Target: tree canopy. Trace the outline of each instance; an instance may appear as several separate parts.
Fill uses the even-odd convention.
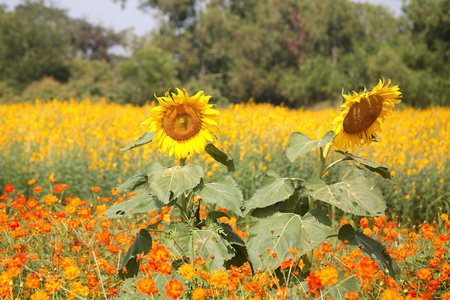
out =
[[[341,99],[341,92],[358,91],[376,84],[379,78],[391,79],[402,88],[404,103],[419,107],[450,104],[450,0],[409,0],[404,3],[402,16],[396,17],[383,6],[342,0],[180,0],[140,0],[140,8],[145,11],[155,12],[159,27],[147,37],[130,39],[126,32],[118,33],[83,20],[69,18],[64,10],[45,6],[42,1],[27,0],[11,13],[0,7],[0,85],[3,91],[21,92],[32,83],[48,77],[55,80],[77,96],[103,94],[117,101],[142,104],[168,89],[176,86],[190,90],[203,90],[219,103],[240,102],[252,99],[256,102],[282,103],[294,107],[306,106]],[[116,44],[133,49],[130,57],[117,57],[109,51]],[[79,72],[82,68],[94,70],[95,77],[85,72]],[[126,5],[127,0],[112,0]],[[99,69],[107,72],[100,76]]]

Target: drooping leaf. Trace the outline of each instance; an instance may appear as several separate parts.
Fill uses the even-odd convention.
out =
[[[336,283],[330,286],[329,290],[328,291],[330,296],[334,299],[345,299],[345,295],[350,292],[356,291],[356,292],[360,290],[360,285],[359,280],[355,278],[350,276],[346,276],[346,271],[344,270],[340,270],[338,274],[338,278]]]
[[[217,182],[205,184],[203,189],[199,192],[199,196],[203,197],[206,202],[218,205],[220,207],[230,210],[240,216],[244,216],[241,210],[244,200],[242,192],[238,187],[236,183],[231,176],[225,175],[220,178]]]
[[[227,242],[231,244],[243,246],[245,247],[245,243],[237,233],[235,233],[230,225],[226,223],[219,224],[219,225],[222,231],[220,234]]]
[[[103,215],[109,218],[115,218],[119,217],[126,218],[131,217],[132,214],[145,212],[149,212],[160,209],[163,205],[156,197],[146,193],[139,195],[135,196],[125,201],[115,205],[108,209]]]
[[[146,133],[139,138],[139,139],[127,146],[123,148],[120,148],[121,151],[124,151],[132,149],[146,144],[152,142],[155,132],[146,132]]]
[[[234,248],[228,245],[228,243],[216,232],[212,229],[200,230],[193,229],[191,230],[185,225],[180,223],[170,228],[175,230],[175,235],[172,241],[168,241],[168,246],[175,255],[185,256],[193,258],[202,257],[210,264],[214,264],[217,269],[224,268],[224,262],[230,259],[234,256],[235,252]]]
[[[284,258],[287,258],[289,249],[297,249],[300,256],[320,245],[326,238],[331,228],[331,222],[324,211],[313,210],[307,213],[303,216],[291,213],[277,213],[267,218],[258,220],[249,227],[249,234],[247,246],[249,257],[255,269],[261,268],[262,269],[269,265],[278,266]],[[270,256],[267,252],[268,247],[273,252],[278,253],[277,257]]]
[[[382,177],[387,179],[391,179],[393,178],[387,166],[376,163],[363,158],[359,157],[347,152],[340,150],[335,151],[345,156],[346,160],[352,160],[357,162],[363,165],[368,169],[373,172],[375,172],[382,176]]]
[[[138,254],[147,255],[152,247],[152,240],[151,236],[145,229],[141,229],[132,244],[129,248],[127,252],[121,265],[121,268],[118,273],[121,278],[128,278],[133,277],[137,274],[139,270],[139,266],[140,262],[136,260]],[[124,272],[124,267],[126,267],[126,272]]]
[[[280,178],[277,173],[273,172],[269,172],[267,177],[263,183],[262,188],[258,189],[250,199],[244,203],[245,207],[245,215],[252,210],[256,208],[261,208],[269,206],[281,201],[288,199],[294,192],[292,181],[288,178]]]
[[[205,150],[208,154],[218,162],[222,164],[227,167],[229,172],[234,172],[235,170],[234,162],[232,158],[229,155],[215,147],[212,143],[210,143],[206,145]]]
[[[338,235],[338,238],[345,243],[355,246],[360,246],[365,254],[369,257],[377,261],[380,270],[384,271],[386,270],[389,272],[389,276],[392,276],[395,280],[395,275],[394,268],[396,267],[395,263],[387,252],[386,249],[382,244],[361,232],[355,231],[351,225],[347,224],[340,228]]]
[[[193,164],[189,164],[185,166],[175,166],[170,168],[166,168],[157,163],[147,166],[147,173],[151,184],[150,188],[159,199],[166,205],[170,200],[172,194],[175,199],[184,192],[197,186],[200,182],[200,179],[204,176],[203,170],[199,165]]]
[[[329,131],[319,140],[312,140],[302,133],[298,132],[292,133],[289,139],[289,143],[286,149],[286,155],[291,162],[293,162],[299,157],[304,155],[309,152],[315,148],[318,148],[323,146],[330,142],[334,139],[335,135],[333,131]]]
[[[116,190],[126,193],[130,193],[141,194],[145,192],[146,192],[148,185],[148,178],[146,173],[145,172],[133,176],[126,180],[123,184],[116,188]]]
[[[309,180],[304,183],[305,189],[305,193],[316,199],[329,203],[339,208],[345,212],[363,216],[376,216],[383,215],[386,208],[386,206],[381,193],[374,183],[366,178],[363,171],[353,166],[347,166],[341,181],[333,184],[327,184],[320,179],[314,178]]]

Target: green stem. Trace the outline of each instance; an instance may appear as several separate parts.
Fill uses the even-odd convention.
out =
[[[321,147],[320,164],[318,173],[318,177],[321,178],[325,172],[324,173],[326,161],[328,156],[330,152],[331,147],[331,143],[327,143],[322,152],[322,148]]]
[[[182,193],[179,197],[179,205],[181,217],[183,221],[186,221],[187,219],[187,199],[185,193]],[[183,167],[186,165],[186,158],[182,158],[181,160],[180,158],[180,166]]]

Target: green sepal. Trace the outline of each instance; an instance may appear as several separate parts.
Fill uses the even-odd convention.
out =
[[[155,132],[147,132],[139,138],[139,139],[127,146],[123,148],[120,148],[121,151],[125,151],[141,146],[146,144],[152,142]]]

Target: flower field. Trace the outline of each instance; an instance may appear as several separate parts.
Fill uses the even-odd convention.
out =
[[[144,299],[150,297],[157,299],[340,299],[450,299],[450,219],[450,158],[450,108],[431,108],[424,110],[408,108],[397,110],[383,128],[378,141],[354,154],[388,166],[394,177],[394,181],[375,178],[387,204],[386,217],[351,218],[344,214],[333,214],[333,222],[342,226],[349,223],[368,236],[382,243],[393,260],[395,274],[383,273],[375,260],[362,254],[362,250],[352,244],[330,238],[313,251],[310,263],[294,248],[282,254],[268,247],[260,268],[254,270],[248,263],[221,269],[209,262],[219,253],[213,253],[207,258],[199,256],[187,261],[172,248],[166,246],[170,238],[160,232],[179,221],[173,206],[123,219],[109,219],[102,215],[112,206],[133,196],[113,189],[151,162],[169,163],[170,159],[148,145],[125,152],[118,150],[146,132],[140,125],[154,105],[135,107],[102,102],[92,103],[88,100],[63,102],[55,101],[0,106],[1,184],[0,217],[0,299]],[[220,111],[218,140],[213,144],[234,158],[236,166],[234,177],[246,201],[258,190],[267,171],[276,170],[281,174],[301,177],[314,172],[317,150],[292,163],[283,154],[292,132],[304,132],[312,139],[319,138],[332,129],[332,121],[339,112],[335,109],[317,110],[292,110],[285,107],[249,103],[234,105]],[[151,251],[145,255],[138,254],[139,274],[136,278],[121,279],[116,275],[126,254],[141,229],[153,226]],[[220,217],[220,223],[228,224],[236,235],[247,243],[249,224],[242,216]],[[205,154],[194,157],[192,161],[205,167],[205,180],[215,180],[223,166]],[[205,221],[207,208],[200,206],[199,218]],[[324,177],[332,181],[337,175],[331,172]],[[311,272],[303,272],[309,265],[313,268]]]

